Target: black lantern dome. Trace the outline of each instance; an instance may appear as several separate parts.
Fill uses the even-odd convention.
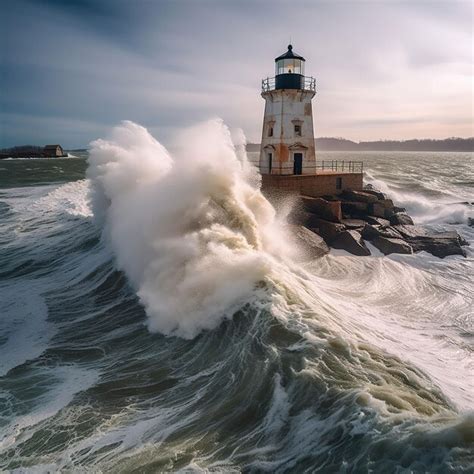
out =
[[[293,52],[293,46],[290,44],[287,51],[283,54],[275,58],[275,89],[304,89],[304,73],[305,59],[301,56]]]
[[[288,50],[283,54],[275,58],[275,62],[286,59],[297,59],[302,61],[306,60],[301,56],[293,52],[293,47],[290,43],[290,45],[288,45]]]

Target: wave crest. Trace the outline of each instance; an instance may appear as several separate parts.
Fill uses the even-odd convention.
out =
[[[115,128],[108,139],[92,142],[87,175],[91,179],[94,214],[104,226],[104,232],[116,255],[118,265],[128,276],[147,312],[150,330],[191,339],[202,330],[215,328],[224,317],[231,317],[235,310],[250,299],[256,286],[270,271],[272,257],[286,252],[284,239],[280,238],[274,210],[260,192],[256,171],[247,162],[242,143],[234,144],[229,130],[221,120],[215,119],[187,130],[181,134],[173,157],[142,127],[131,122],[124,122]]]

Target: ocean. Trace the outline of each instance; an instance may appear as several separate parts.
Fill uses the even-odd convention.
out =
[[[470,153],[350,152],[317,152],[317,160],[363,160],[366,179],[406,209],[417,223],[437,229],[456,230],[471,244],[466,255],[440,259],[426,253],[383,256],[370,243],[371,257],[356,257],[339,250],[314,261],[302,260],[285,233],[282,219],[260,193],[255,154],[245,155],[242,136],[229,132],[220,121],[211,121],[186,131],[169,152],[143,128],[126,121],[103,140],[93,142],[90,152],[63,159],[0,160],[0,470],[19,472],[341,472],[345,473],[474,472],[474,413],[473,314],[474,302],[474,228],[467,225],[474,212],[474,158]]]

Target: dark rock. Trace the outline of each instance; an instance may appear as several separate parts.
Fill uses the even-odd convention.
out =
[[[346,202],[341,202],[341,207],[344,214],[345,215],[353,216],[358,217],[366,215],[368,212],[368,203],[362,202]]]
[[[401,239],[397,238],[388,238],[380,236],[377,236],[372,242],[373,245],[383,253],[386,255],[394,253],[403,254],[410,254],[414,252],[410,244]]]
[[[378,202],[383,204],[386,209],[392,209],[394,208],[394,204],[392,200],[390,199],[385,199],[383,200]]]
[[[409,226],[399,225],[394,227],[412,247],[415,252],[426,251],[438,257],[443,258],[450,255],[461,255],[466,256],[466,252],[461,246],[464,240],[456,231],[442,232],[433,232],[419,226]]]
[[[324,219],[335,222],[341,222],[342,216],[341,205],[340,201],[328,201],[324,199],[320,198],[316,198],[307,196],[301,196],[301,200],[304,210],[311,213],[315,214]]]
[[[474,227],[474,218],[469,217],[467,222],[468,226],[473,227]]]
[[[373,225],[369,224],[366,224],[363,229],[361,234],[364,240],[372,240],[376,238],[380,235],[379,230],[380,230],[380,226]]]
[[[405,213],[394,213],[390,218],[390,224],[393,225],[414,225],[414,223],[410,216],[409,216]]]
[[[372,240],[378,237],[401,239],[402,235],[393,228],[389,226],[389,227],[366,224],[362,232],[362,235],[365,240]]]
[[[342,219],[342,224],[348,229],[361,229],[365,226],[366,222],[364,220],[360,219]]]
[[[406,213],[406,208],[395,206],[394,205],[392,209],[394,213]]]
[[[292,239],[301,250],[306,258],[318,258],[323,256],[329,252],[329,248],[321,236],[302,226],[294,225],[287,225],[286,227]]]
[[[385,200],[380,200],[375,203],[369,204],[368,210],[368,214],[388,219],[394,214],[394,207],[392,199],[383,199]]]
[[[342,198],[348,201],[362,202],[369,203],[374,203],[378,201],[378,198],[374,195],[367,192],[361,191],[348,190],[344,190],[341,194]]]
[[[377,197],[377,199],[382,200],[386,198],[385,194],[380,191],[370,184],[366,184],[368,185],[365,185],[363,190],[366,194],[367,193],[371,194]]]
[[[370,255],[370,252],[366,246],[362,238],[360,233],[354,230],[347,230],[340,233],[335,237],[331,243],[331,247],[338,249],[342,249],[347,251],[355,255],[362,256],[366,256]]]
[[[461,246],[458,240],[438,238],[439,237],[426,237],[428,238],[418,239],[413,241],[409,241],[413,248],[414,252],[426,251],[437,257],[442,258],[451,255],[461,255],[466,257],[466,252]]]
[[[299,208],[294,208],[288,216],[288,223],[294,225],[301,225],[310,228],[315,227],[314,221],[318,218],[313,214],[305,211],[298,207]]]
[[[370,215],[365,217],[364,216],[364,220],[370,224],[383,226],[386,227],[390,225],[390,221],[381,217],[371,216]]]
[[[313,227],[310,228],[315,231],[324,238],[326,242],[330,244],[335,237],[340,233],[346,230],[345,226],[341,223],[336,223],[318,218],[312,220]]]
[[[393,228],[402,235],[405,239],[415,239],[427,237],[438,234],[432,232],[421,226],[417,225],[411,225],[407,226],[403,225],[397,225],[393,227]],[[447,233],[443,234],[447,234],[451,237],[459,234],[454,231]]]
[[[321,198],[325,199],[327,201],[340,201],[340,200],[339,196],[331,195],[322,195]]]
[[[382,202],[379,202],[372,204],[368,210],[368,213],[376,217],[386,218],[386,211],[387,210],[385,206]]]

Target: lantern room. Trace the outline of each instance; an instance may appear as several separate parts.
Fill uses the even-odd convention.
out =
[[[292,45],[288,45],[288,51],[275,59],[275,75],[286,74],[291,74],[291,73],[304,75],[304,70],[305,60],[303,57],[293,53],[292,49]]]
[[[292,45],[290,44],[287,51],[275,59],[275,89],[304,89],[304,74],[305,58],[294,53]]]

